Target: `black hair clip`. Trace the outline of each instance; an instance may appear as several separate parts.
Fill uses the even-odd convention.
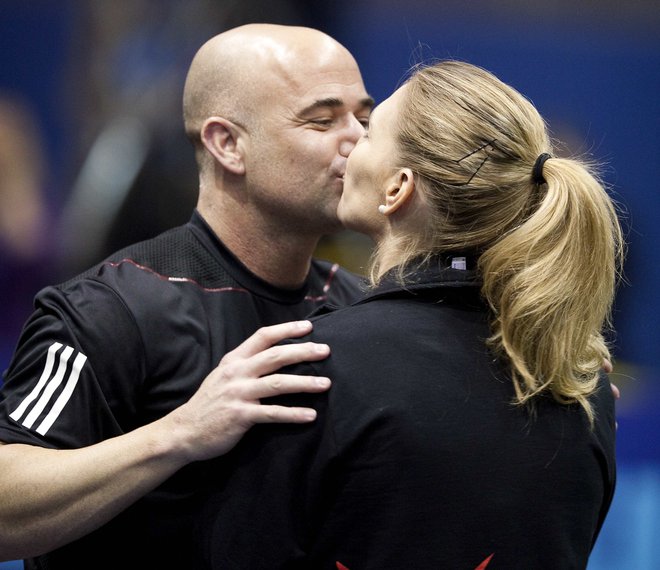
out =
[[[498,149],[494,144],[497,139],[492,140],[487,142],[482,145],[459,159],[454,161],[458,164],[462,161],[482,150],[487,149],[488,145],[494,150]],[[487,150],[485,152],[485,156],[475,171],[467,181],[461,186],[467,186],[477,174],[483,166],[490,156]]]

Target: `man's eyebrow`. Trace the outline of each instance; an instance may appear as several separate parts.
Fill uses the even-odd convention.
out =
[[[300,113],[300,115],[306,115],[322,108],[335,108],[344,106],[344,102],[342,99],[333,97],[320,99],[303,109]],[[362,108],[370,109],[374,107],[375,101],[372,97],[367,97],[362,99],[359,103]]]
[[[375,104],[375,100],[374,98],[369,96],[361,100],[360,103],[363,108],[372,109],[374,108]]]

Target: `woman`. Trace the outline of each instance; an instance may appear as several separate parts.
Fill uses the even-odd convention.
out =
[[[325,361],[295,368],[296,372],[332,377],[333,386],[328,395],[298,397],[319,410],[313,426],[280,426],[254,429],[234,454],[218,462],[221,488],[208,503],[200,534],[206,563],[213,568],[484,569],[584,568],[611,502],[615,479],[613,395],[598,370],[609,354],[602,333],[607,324],[622,247],[620,228],[609,196],[583,163],[555,157],[543,120],[525,98],[487,72],[465,63],[449,61],[418,69],[407,82],[373,112],[368,132],[349,157],[339,215],[346,226],[372,236],[376,243],[369,293],[360,303],[316,318],[312,340],[329,344],[333,354]]]

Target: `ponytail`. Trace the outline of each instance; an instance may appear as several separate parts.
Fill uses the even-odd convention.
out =
[[[484,252],[479,261],[484,281],[483,292],[494,314],[490,344],[497,354],[510,364],[517,400],[521,405],[543,391],[548,391],[561,403],[579,402],[593,423],[594,415],[588,396],[596,389],[599,371],[610,355],[602,334],[603,325],[609,326],[615,285],[623,254],[623,241],[614,206],[602,186],[583,164],[569,159],[551,158],[543,167],[544,184],[533,183],[532,193],[540,193],[534,213]]]

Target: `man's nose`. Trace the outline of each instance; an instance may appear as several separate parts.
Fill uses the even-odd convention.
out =
[[[340,155],[347,157],[353,149],[358,141],[365,133],[365,128],[362,124],[356,117],[351,115],[350,121],[348,126],[346,135],[340,143],[339,151]]]

